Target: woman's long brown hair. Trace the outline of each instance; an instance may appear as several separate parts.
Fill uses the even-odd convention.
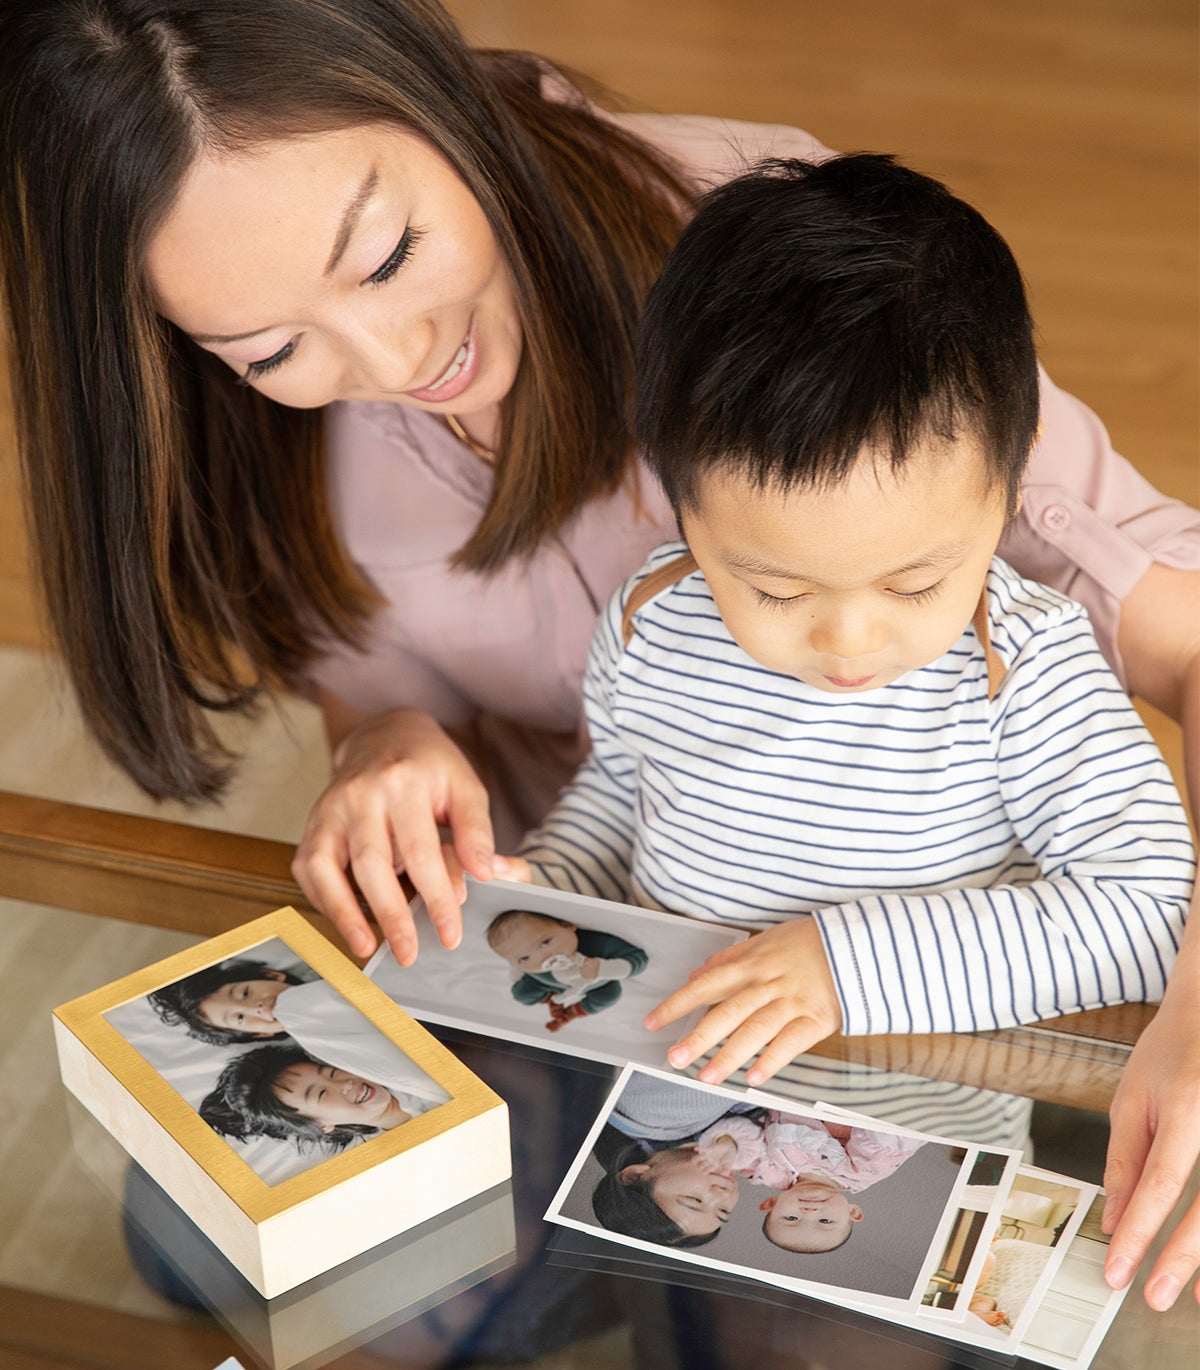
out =
[[[543,99],[544,63],[524,53],[472,53],[435,0],[27,0],[6,10],[0,40],[0,247],[21,455],[39,583],[87,723],[109,755],[152,795],[193,800],[217,795],[231,769],[208,712],[247,709],[265,688],[297,681],[325,643],[364,645],[378,596],[352,565],[330,517],[321,413],[284,408],[237,384],[230,370],[155,315],[143,276],[144,251],[201,149],[236,150],[279,137],[389,119],[423,136],[444,155],[478,197],[514,278],[525,343],[517,381],[504,403],[492,501],[457,562],[483,574],[530,553],[592,496],[616,487],[629,463],[634,331],[639,307],[677,233],[690,188],[658,153],[598,117],[583,99]]]

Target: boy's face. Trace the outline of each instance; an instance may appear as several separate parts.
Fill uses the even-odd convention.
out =
[[[578,937],[576,925],[569,923],[561,924],[553,920],[530,914],[522,914],[505,922],[494,939],[494,950],[518,969],[528,972],[539,971],[548,959],[557,955],[574,955],[578,949]]]
[[[710,1235],[726,1222],[737,1204],[739,1193],[736,1181],[703,1158],[693,1144],[648,1154],[647,1161],[625,1167],[620,1173],[621,1182],[649,1181],[655,1204],[688,1236]]]
[[[714,469],[701,482],[698,505],[680,516],[684,535],[707,581],[723,621],[738,645],[759,664],[827,692],[841,694],[874,690],[938,659],[956,642],[972,619],[990,562],[1006,522],[1005,494],[991,483],[977,439],[964,435],[951,444],[924,443],[896,476],[888,464],[863,453],[845,480],[832,488],[760,489],[744,476]]]
[[[303,1062],[282,1071],[272,1090],[279,1100],[301,1114],[319,1123],[327,1133],[337,1125],[356,1124],[380,1127],[395,1110],[393,1097],[389,1091],[380,1086],[325,1064]]]
[[[767,1213],[765,1233],[776,1246],[799,1252],[824,1252],[839,1246],[846,1240],[853,1224],[863,1219],[862,1210],[849,1202],[845,1193],[829,1178],[816,1175],[801,1176],[790,1189],[763,1201],[760,1208]]]
[[[199,1015],[213,1027],[240,1033],[251,1033],[264,1038],[286,1032],[286,1028],[276,1020],[274,1012],[277,998],[287,988],[286,977],[280,972],[267,971],[264,979],[229,982],[199,1003]]]

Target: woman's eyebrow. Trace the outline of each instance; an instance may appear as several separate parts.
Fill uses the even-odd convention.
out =
[[[343,212],[330,256],[322,274],[327,278],[336,268],[343,257],[359,218],[378,186],[379,172],[377,166],[372,166]],[[249,339],[271,330],[270,326],[237,335],[214,335],[194,333],[189,335],[196,343],[207,346],[231,344]]]
[[[377,166],[372,165],[343,214],[331,253],[323,274],[327,277],[335,270],[343,255],[363,210],[378,186],[379,174]]]

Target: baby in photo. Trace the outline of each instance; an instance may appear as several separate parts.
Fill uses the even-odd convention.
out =
[[[921,1139],[884,1133],[770,1110],[761,1122],[747,1116],[726,1116],[698,1137],[699,1152],[711,1165],[754,1183],[780,1191],[762,1201],[764,1235],[776,1246],[803,1253],[827,1252],[843,1245],[864,1217],[863,1210],[846,1196],[862,1191],[890,1175],[926,1143]]]
[[[487,942],[494,952],[509,963],[513,998],[526,1005],[546,1004],[550,1015],[545,1029],[556,1033],[573,1020],[602,1011],[621,998],[623,981],[639,974],[648,964],[648,953],[614,934],[580,927],[565,919],[521,909],[512,909],[497,914],[488,925]]]

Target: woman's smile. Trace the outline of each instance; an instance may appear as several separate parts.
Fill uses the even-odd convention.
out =
[[[340,400],[384,400],[439,412],[495,418],[516,377],[523,345],[512,279],[484,210],[448,162],[422,138],[389,124],[370,124],[259,145],[234,157],[208,154],[198,158],[147,250],[146,271],[159,312],[233,369],[243,382],[288,407],[312,408]]]

